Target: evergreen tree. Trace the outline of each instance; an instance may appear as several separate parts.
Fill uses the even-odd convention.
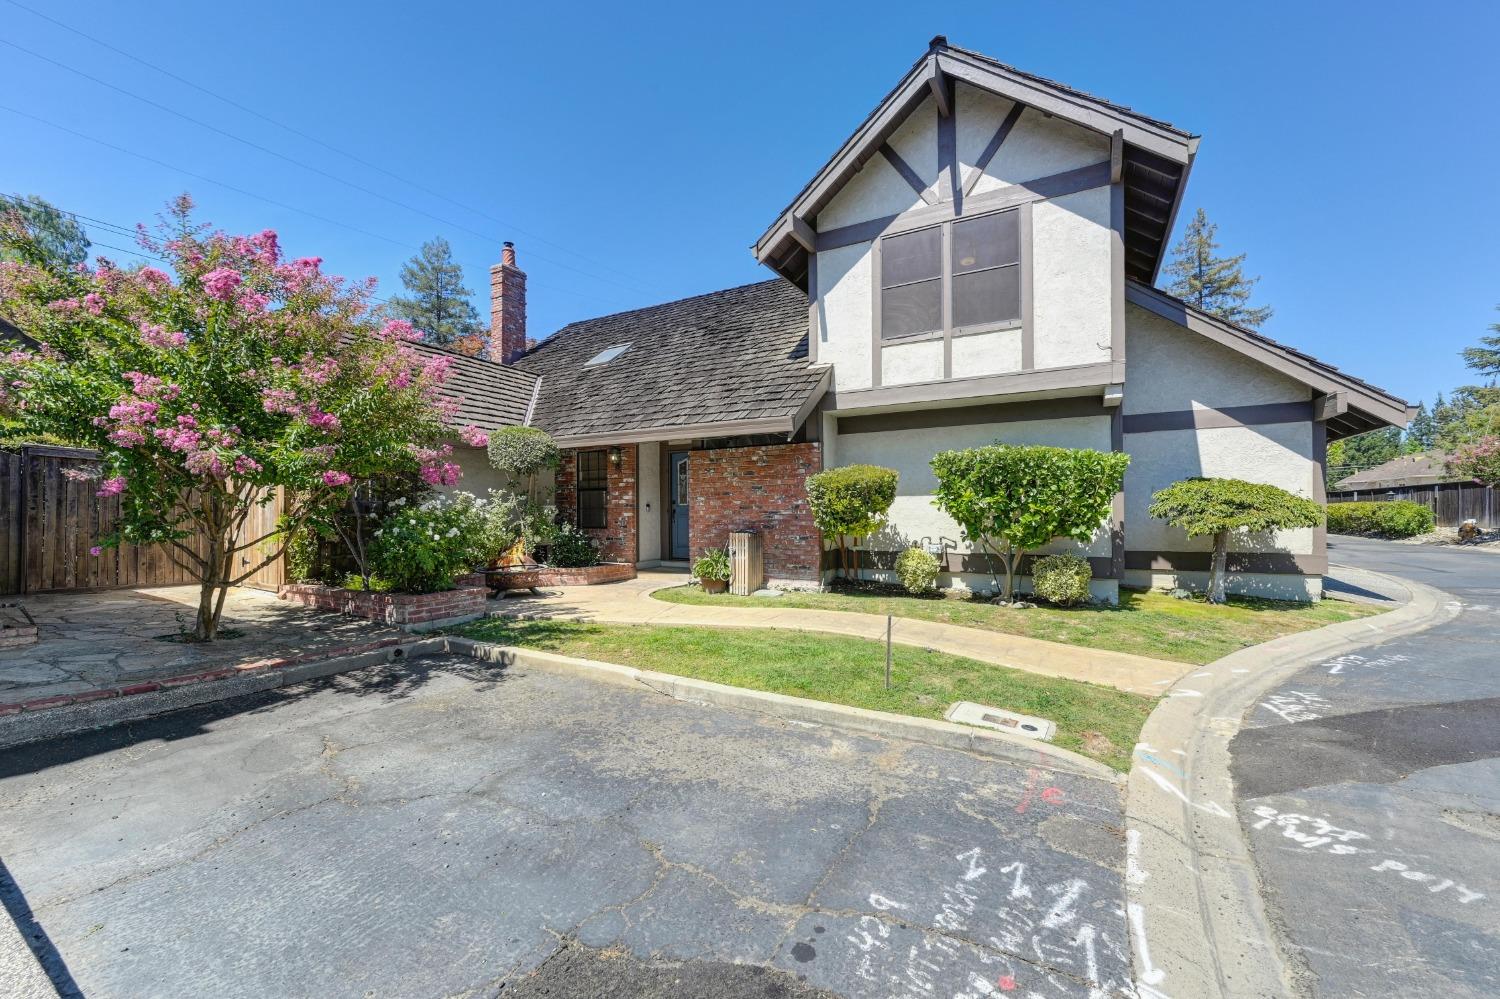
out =
[[[36,195],[20,196],[0,196],[0,213],[15,213],[20,216],[36,247],[50,263],[59,268],[69,268],[86,261],[91,244],[83,229],[74,218],[63,213],[49,202]],[[16,259],[13,251],[0,250],[0,259]]]
[[[1488,328],[1492,331],[1492,335],[1481,337],[1480,345],[1463,349],[1462,355],[1468,367],[1492,378],[1500,375],[1500,323],[1493,323]],[[1500,311],[1499,305],[1496,310]]]
[[[393,297],[387,306],[392,316],[408,321],[427,335],[427,342],[448,346],[461,338],[479,335],[481,329],[479,316],[470,299],[472,291],[465,287],[461,265],[453,261],[449,243],[440,236],[423,244],[420,253],[401,267],[401,280],[410,297]]]
[[[1436,445],[1436,422],[1423,403],[1419,403],[1418,410],[1409,425],[1402,446],[1402,454],[1417,454],[1432,450]]]
[[[1173,250],[1173,258],[1167,267],[1172,279],[1168,292],[1209,313],[1239,325],[1256,328],[1268,320],[1274,312],[1270,306],[1251,307],[1249,301],[1258,277],[1246,278],[1241,270],[1246,254],[1229,257],[1218,256],[1219,245],[1215,240],[1217,225],[1209,221],[1204,210],[1200,207],[1186,229],[1182,240]]]
[[[1464,386],[1454,390],[1446,403],[1440,397],[1433,410],[1435,445],[1446,452],[1452,452],[1462,445],[1491,434],[1500,433],[1500,388],[1492,386]]]

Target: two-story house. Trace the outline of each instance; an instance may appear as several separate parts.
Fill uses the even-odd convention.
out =
[[[1239,476],[1321,499],[1327,441],[1407,420],[1406,402],[1315,359],[1194,309],[1154,288],[1198,144],[1197,136],[1117,105],[937,40],[756,241],[752,252],[775,276],[767,281],[569,325],[525,352],[525,284],[511,248],[492,272],[492,347],[510,370],[485,373],[567,450],[556,488],[562,514],[598,537],[607,557],[646,565],[690,560],[740,528],[762,531],[772,585],[817,585],[833,563],[808,513],[802,482],[814,470],[858,462],[896,467],[902,476],[888,531],[866,541],[863,563],[878,574],[910,543],[941,546],[949,585],[988,587],[995,567],[961,540],[959,528],[934,505],[930,458],[941,450],[1001,441],[1125,451],[1133,458],[1109,523],[1082,549],[1093,565],[1096,596],[1113,599],[1120,585],[1201,585],[1209,560],[1208,539],[1191,539],[1145,513],[1152,492],[1182,477]],[[1319,597],[1326,560],[1323,530],[1308,528],[1254,539],[1231,554],[1232,591],[1302,599]]]

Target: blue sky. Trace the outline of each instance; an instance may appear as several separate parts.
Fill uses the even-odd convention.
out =
[[[189,189],[205,218],[230,231],[279,230],[290,253],[322,255],[336,273],[378,276],[383,295],[399,290],[398,269],[426,237],[447,236],[486,315],[487,267],[511,238],[530,277],[531,332],[541,336],[570,321],[768,277],[747,247],[936,35],[1171,121],[1204,136],[1182,217],[1201,204],[1218,224],[1225,251],[1247,251],[1261,301],[1277,309],[1265,332],[1416,401],[1470,380],[1457,353],[1500,317],[1499,123],[1491,105],[1500,90],[1500,4],[1448,3],[1419,18],[1404,3],[1240,4],[1229,22],[1209,3],[994,3],[932,9],[908,3],[568,4],[259,1],[256,5],[22,0],[22,4],[181,77],[173,79],[17,6],[0,0],[0,107],[0,191],[40,194],[71,211],[116,225],[150,218],[172,194]],[[132,246],[96,225],[96,242]],[[185,79],[244,106],[240,109],[180,81]]]

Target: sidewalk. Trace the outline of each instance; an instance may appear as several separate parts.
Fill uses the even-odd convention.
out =
[[[684,584],[688,579],[685,573],[644,569],[635,580],[596,586],[567,587],[547,591],[545,596],[504,599],[490,615],[526,620],[542,619],[697,627],[755,627],[831,633],[884,641],[886,617],[861,613],[777,607],[775,597],[766,598],[766,607],[712,607],[669,603],[650,597],[652,590]],[[892,637],[895,642],[1059,678],[1091,682],[1134,693],[1158,697],[1171,683],[1199,667],[1124,653],[1080,647],[942,623],[896,617]]]

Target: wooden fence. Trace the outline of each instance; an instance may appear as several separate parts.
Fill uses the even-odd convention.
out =
[[[1483,528],[1500,527],[1500,501],[1496,488],[1470,483],[1443,483],[1434,485],[1330,493],[1327,498],[1329,503],[1360,501],[1407,500],[1424,504],[1434,511],[1437,527],[1456,528],[1465,520],[1473,519]]]
[[[110,531],[121,510],[119,497],[97,497],[99,471],[96,451],[31,444],[15,452],[0,451],[0,594],[175,585],[194,582],[160,546],[119,546],[96,556],[89,554],[99,537]],[[240,536],[258,538],[273,526],[281,507],[279,500],[253,510]],[[284,560],[278,559],[247,580],[246,585],[273,590],[284,581]],[[241,557],[245,569],[252,563],[249,551]],[[192,545],[201,554],[205,547],[200,539]]]

